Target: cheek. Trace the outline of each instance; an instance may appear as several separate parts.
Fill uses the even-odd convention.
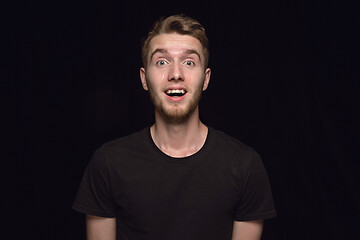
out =
[[[161,82],[167,80],[167,72],[166,70],[152,69],[146,73],[148,73],[148,75],[147,76],[150,81],[155,82]]]
[[[162,88],[164,84],[164,78],[165,80],[167,75],[165,73],[153,72],[148,72],[146,79],[147,79],[147,84],[150,89],[151,87],[151,90],[154,94],[159,91],[161,91]]]
[[[194,83],[192,84],[198,85],[202,85],[204,81],[205,77],[205,74],[203,72],[199,71],[195,72],[187,72],[189,73],[185,75],[185,79],[187,79],[190,83],[190,81]]]
[[[163,72],[161,76],[161,80],[163,81],[167,79],[167,77],[165,76],[167,76],[165,72]]]

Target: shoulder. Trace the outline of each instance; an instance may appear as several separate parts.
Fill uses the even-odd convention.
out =
[[[258,155],[254,149],[241,141],[219,130],[214,129],[210,127],[213,140],[217,146],[222,147],[218,150],[226,151],[232,153],[240,154],[245,156],[249,156],[254,154]]]
[[[224,158],[237,165],[241,165],[241,168],[250,168],[256,165],[261,164],[261,158],[259,154],[251,147],[239,140],[219,130],[214,130],[216,129],[209,128],[212,135],[212,140],[215,147],[215,151],[224,156]]]
[[[122,137],[109,141],[105,143],[96,150],[93,155],[92,162],[100,162],[110,164],[115,161],[118,162],[119,160],[126,159],[134,155],[143,154],[149,151],[149,128],[145,128],[141,130],[126,136]]]
[[[121,137],[107,142],[103,144],[100,148],[97,149],[97,151],[106,152],[117,150],[136,150],[140,148],[144,147],[144,145],[148,145],[149,132],[149,128],[145,128],[141,130],[126,136]]]

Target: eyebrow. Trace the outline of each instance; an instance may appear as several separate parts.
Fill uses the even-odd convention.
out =
[[[150,61],[153,57],[153,55],[155,55],[157,53],[167,53],[169,52],[165,49],[160,48],[156,48],[152,53],[150,57]]]
[[[193,49],[189,49],[184,52],[188,55],[192,54],[196,54],[198,57],[200,62],[201,62],[201,58],[199,52],[197,50]]]
[[[161,48],[156,48],[152,53],[150,57],[150,61],[156,53],[163,53],[165,54],[169,52],[165,49]],[[189,49],[185,51],[185,53],[186,55],[195,54],[198,56],[200,62],[201,62],[201,58],[199,52],[197,50],[193,49]]]

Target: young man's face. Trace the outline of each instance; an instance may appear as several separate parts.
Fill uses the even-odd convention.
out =
[[[146,68],[140,68],[140,76],[144,90],[148,90],[155,107],[155,111],[163,117],[167,121],[175,123],[179,123],[189,118],[197,110],[202,91],[206,90],[210,79],[210,68],[205,69],[205,61],[203,48],[199,40],[189,35],[169,34],[161,34],[154,37],[150,42],[149,46],[148,63]]]

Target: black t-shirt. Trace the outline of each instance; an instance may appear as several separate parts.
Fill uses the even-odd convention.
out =
[[[103,217],[117,217],[117,240],[222,240],[231,239],[233,225],[233,221],[245,221],[271,218],[276,215],[269,183],[267,175],[259,156],[254,150],[237,140],[219,131],[209,128],[207,139],[203,147],[196,153],[190,156],[182,158],[174,158],[165,154],[156,146],[151,137],[149,128],[145,128],[137,133],[106,143],[95,152],[84,174],[73,208],[82,213]]]

